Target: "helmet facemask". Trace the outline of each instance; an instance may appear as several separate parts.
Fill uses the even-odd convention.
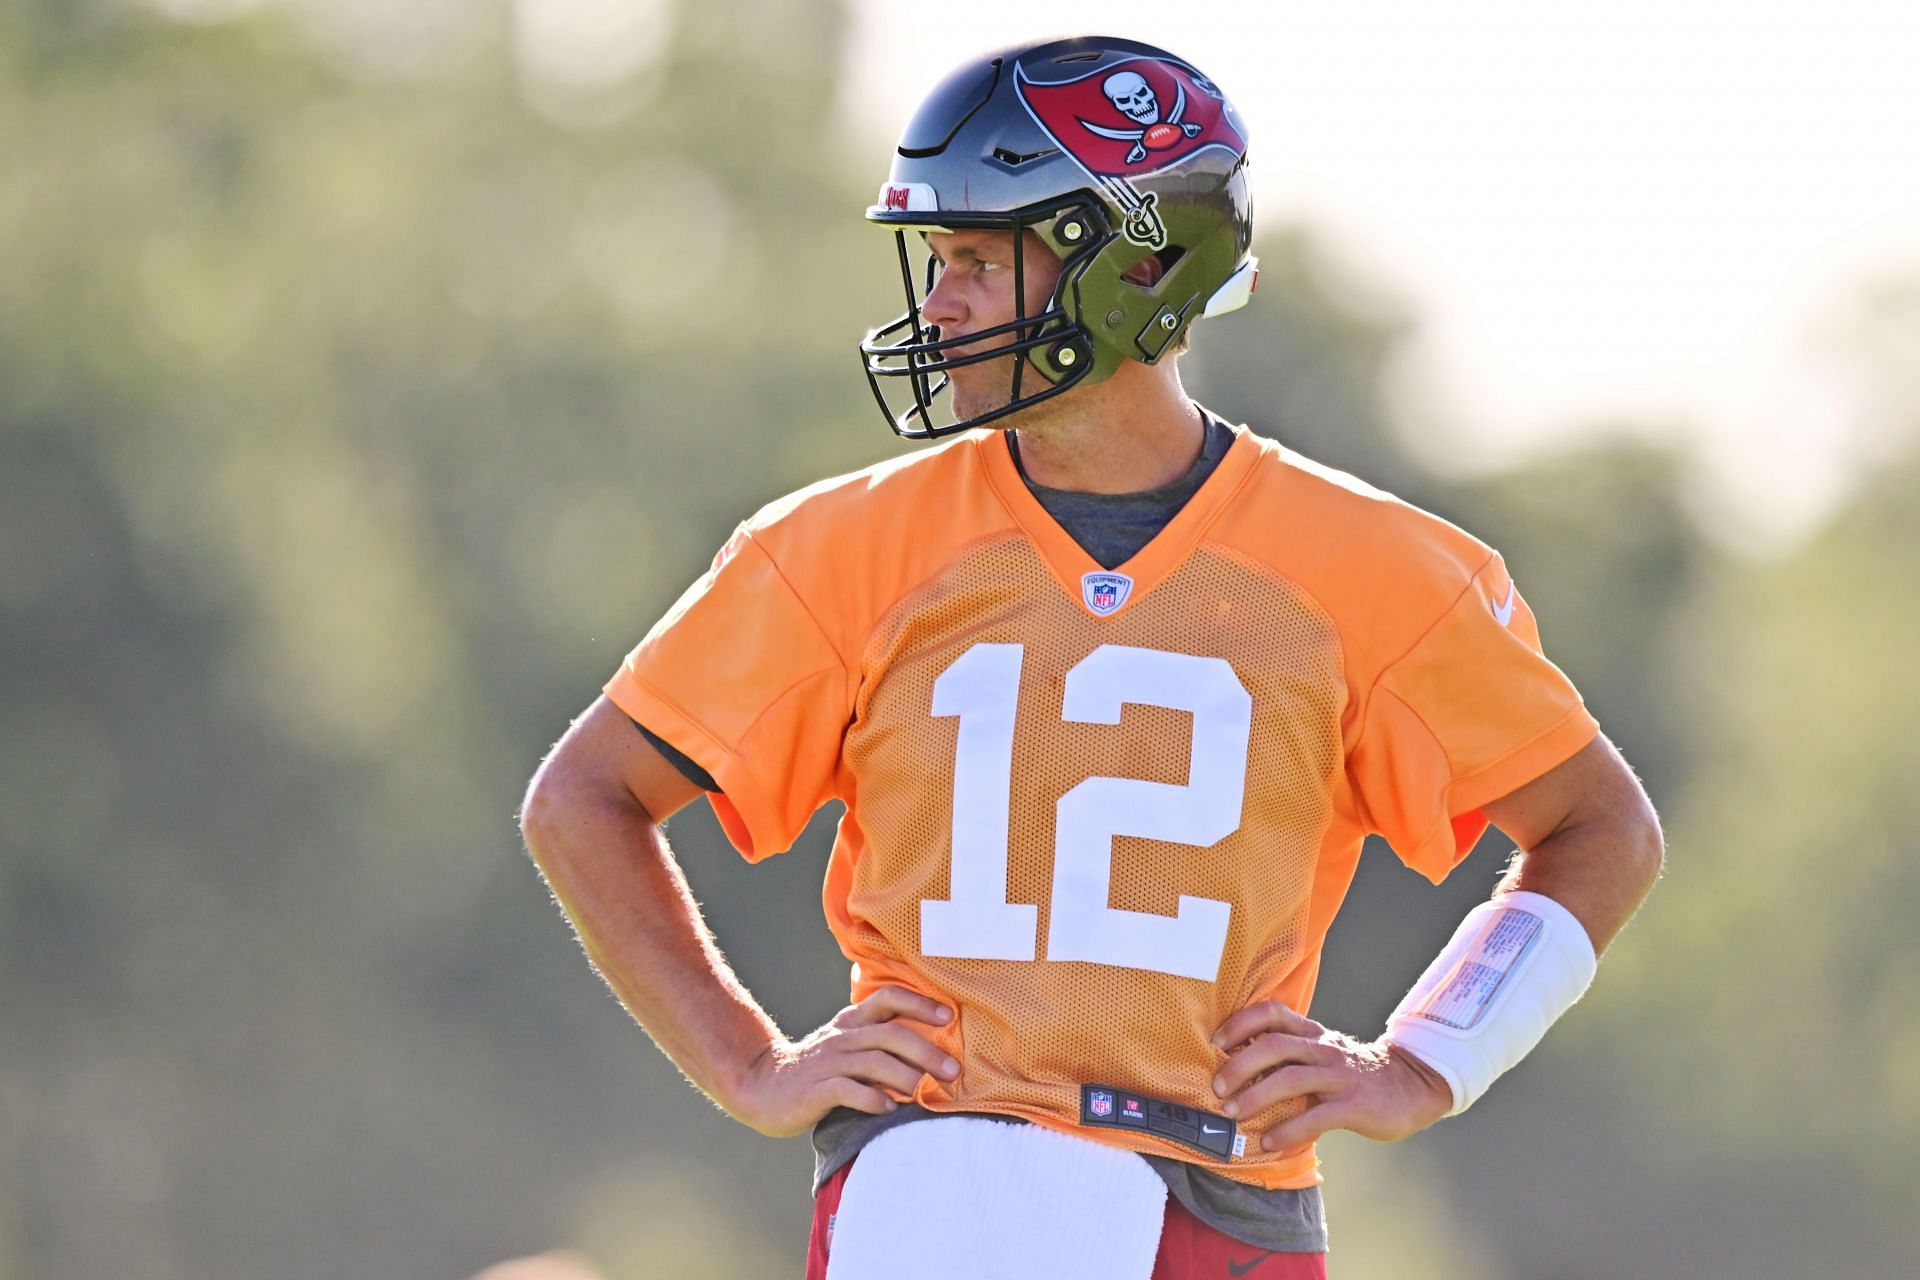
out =
[[[1013,213],[944,217],[939,225],[895,225],[894,232],[907,310],[896,319],[869,332],[861,347],[865,370],[876,400],[897,434],[910,439],[931,439],[993,422],[1064,392],[1087,378],[1096,367],[1092,346],[1078,320],[1077,283],[1086,266],[1113,237],[1099,204],[1078,193],[1066,200]],[[937,281],[940,260],[928,250],[923,278],[915,270],[908,234],[962,230],[1000,230],[1012,234],[1015,316],[1011,321],[962,335],[946,336],[922,318],[924,303]],[[1012,358],[1013,364],[1008,403],[967,419],[938,418],[935,401],[949,388],[951,368]],[[1034,231],[1062,261],[1059,279],[1045,308],[1032,316],[1026,313],[1027,231]],[[889,392],[905,381],[908,400],[899,409]],[[995,343],[989,348],[950,356],[959,347],[977,347],[982,342]]]

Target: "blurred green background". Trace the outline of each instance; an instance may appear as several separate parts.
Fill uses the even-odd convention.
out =
[[[0,1212],[0,1280],[465,1277],[512,1256],[569,1247],[610,1279],[799,1274],[808,1211],[806,1143],[771,1143],[728,1121],[685,1085],[594,979],[521,849],[513,814],[537,759],[740,518],[774,495],[896,452],[854,367],[853,339],[899,306],[888,246],[858,219],[880,173],[831,111],[845,16],[806,0],[666,4],[666,41],[645,82],[554,97],[523,82],[501,5],[393,7],[382,41],[355,38],[354,5],[279,7],[16,0],[0,8]],[[1542,619],[1548,646],[1643,775],[1669,826],[1670,873],[1574,1015],[1470,1115],[1391,1148],[1340,1135],[1325,1144],[1337,1276],[1902,1276],[1920,1259],[1920,871],[1906,835],[1919,818],[1920,459],[1907,433],[1830,522],[1766,556],[1726,549],[1690,507],[1694,465],[1647,423],[1497,475],[1435,476],[1395,430],[1384,373],[1417,318],[1365,297],[1307,231],[1264,225],[1257,305],[1198,334],[1187,384],[1215,409],[1441,512],[1501,547]],[[795,1035],[840,1006],[847,976],[817,906],[831,813],[788,856],[747,868],[700,805],[673,823],[675,845],[737,968]],[[1504,860],[1491,841],[1438,892],[1374,850],[1330,944],[1316,1015],[1368,1035]],[[1847,336],[1861,393],[1904,426],[1920,425],[1920,279],[1888,279],[1862,292]]]

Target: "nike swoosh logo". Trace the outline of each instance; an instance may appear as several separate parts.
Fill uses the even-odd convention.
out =
[[[1209,1126],[1203,1123],[1202,1128],[1202,1132],[1206,1134],[1223,1134],[1227,1131],[1225,1128]]]
[[[1243,1264],[1238,1264],[1228,1261],[1228,1272],[1230,1276],[1237,1277],[1246,1275],[1274,1256],[1274,1251],[1268,1251]]]
[[[1516,600],[1514,582],[1510,579],[1506,595],[1504,601],[1494,602],[1491,606],[1494,617],[1503,626],[1509,625],[1512,617]]]

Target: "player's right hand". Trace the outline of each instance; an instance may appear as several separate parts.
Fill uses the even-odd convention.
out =
[[[928,1073],[949,1082],[959,1075],[959,1064],[906,1023],[945,1026],[952,1020],[952,1010],[934,1000],[902,988],[888,986],[841,1010],[825,1025],[798,1041],[781,1038],[748,1066],[726,1109],[738,1119],[761,1133],[782,1138],[804,1132],[836,1106],[873,1114],[885,1114],[897,1105],[886,1091],[909,1097]]]

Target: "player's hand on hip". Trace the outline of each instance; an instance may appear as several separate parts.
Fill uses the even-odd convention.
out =
[[[1253,1004],[1229,1017],[1213,1036],[1213,1045],[1227,1055],[1213,1082],[1224,1111],[1235,1118],[1251,1117],[1286,1100],[1305,1099],[1305,1108],[1269,1128],[1260,1138],[1263,1151],[1277,1151],[1302,1146],[1332,1129],[1346,1129],[1377,1140],[1395,1141],[1423,1129],[1450,1112],[1454,1100],[1445,1080],[1403,1049],[1383,1043],[1362,1043],[1272,1001]]]
[[[958,1076],[959,1064],[907,1024],[908,1020],[941,1027],[951,1021],[953,1011],[933,1000],[900,987],[881,987],[803,1039],[778,1041],[750,1065],[727,1110],[743,1122],[768,1136],[785,1137],[804,1132],[836,1106],[882,1115],[896,1106],[887,1091],[909,1097],[927,1074],[948,1082]]]

